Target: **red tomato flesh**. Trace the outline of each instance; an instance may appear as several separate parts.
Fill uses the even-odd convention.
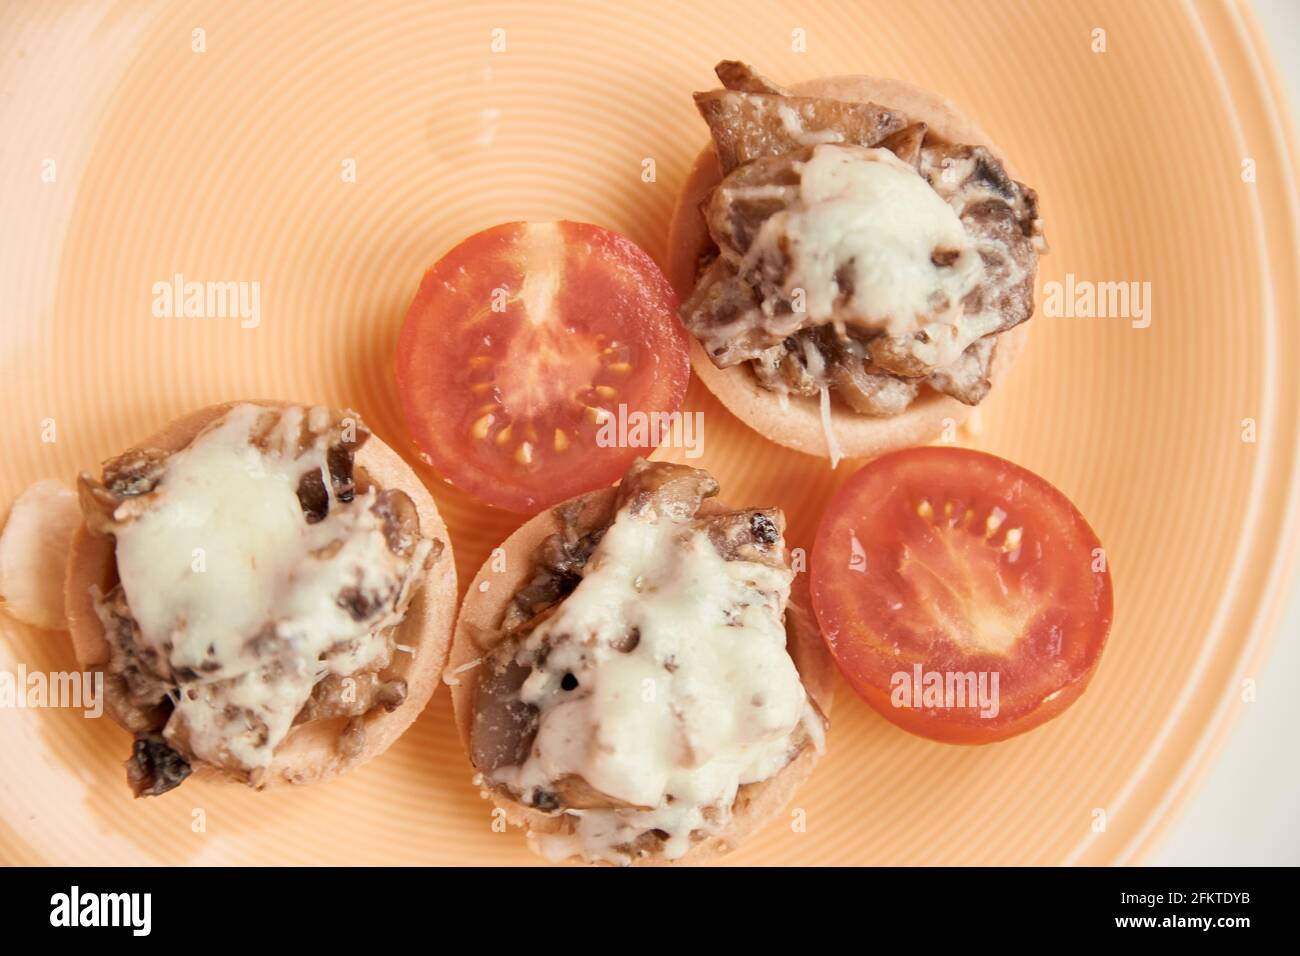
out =
[[[1083,692],[1095,670],[1109,630],[1114,602],[1108,564],[1096,535],[1070,501],[1045,480],[1006,460],[973,450],[929,446],[897,452],[869,462],[838,491],[823,516],[812,555],[810,583],[815,614],[837,664],[854,689],[887,719],[919,735],[952,743],[985,743],[1019,734],[1059,714]]]
[[[400,331],[395,370],[404,414],[418,444],[447,481],[489,504],[527,514],[616,480],[637,455],[649,455],[651,447],[623,447],[597,438],[616,432],[609,424],[623,414],[651,415],[678,411],[689,379],[688,338],[676,315],[676,295],[655,262],[629,239],[593,225],[572,222],[500,224],[463,240],[426,273]]]

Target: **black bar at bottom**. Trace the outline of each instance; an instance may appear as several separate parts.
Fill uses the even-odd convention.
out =
[[[1257,929],[1282,930],[1289,924],[1293,871],[1269,869],[693,869],[625,870],[561,867],[512,869],[10,869],[1,871],[0,910],[7,942],[30,935],[99,937],[117,944],[264,948],[270,944],[383,947],[413,934],[429,946],[469,945],[464,932],[488,946],[639,948],[655,937],[660,945],[693,950],[706,940],[720,939],[734,945],[753,937],[770,946],[778,934],[809,933],[811,938],[855,938],[866,948],[887,937],[930,943],[963,939],[974,945],[1020,940],[1105,936],[1183,939],[1194,935],[1227,943]],[[615,935],[591,935],[598,928],[614,929]]]

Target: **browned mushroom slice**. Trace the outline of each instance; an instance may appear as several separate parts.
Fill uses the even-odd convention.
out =
[[[922,148],[928,129],[926,123],[914,123],[895,133],[882,141],[881,146],[891,151],[902,161],[914,167],[920,172]]]
[[[752,289],[738,278],[734,265],[719,256],[701,275],[690,296],[678,310],[684,325],[699,341],[714,362],[721,367],[732,365],[749,357],[746,353],[761,351],[748,342],[736,341],[746,336],[755,319],[758,302]]]
[[[744,164],[765,156],[777,156],[808,145],[823,137],[827,140],[873,147],[906,124],[904,114],[869,103],[729,90],[716,90],[694,94],[697,108],[709,126],[723,175]]]
[[[891,375],[907,379],[921,379],[935,370],[916,354],[916,347],[928,345],[928,332],[916,332],[898,336],[882,335],[872,340],[867,347],[871,363],[882,371]]]
[[[613,517],[613,502],[599,498],[599,504],[593,504],[591,497],[584,496],[558,506],[552,511],[561,528],[544,540],[536,553],[533,575],[527,583],[517,591],[504,612],[501,628],[504,633],[515,633],[535,625],[535,617],[571,592],[581,580],[582,571]]]
[[[1035,255],[1047,252],[1037,205],[1037,194],[1033,189],[1012,179],[998,158],[984,147],[954,144],[926,145],[922,150],[918,171],[943,198],[954,206],[967,229],[974,235],[992,235],[986,224],[992,219],[1003,219],[996,228],[1006,234],[1009,224],[1028,242],[1027,249]]]
[[[713,193],[706,212],[706,218],[712,239],[720,248],[736,254],[733,258],[739,258],[748,250],[757,237],[764,223],[773,215],[789,207],[799,196],[799,177],[786,157],[776,157],[771,159],[790,171],[790,182],[780,184],[748,185],[729,177]],[[769,160],[760,160],[738,169],[733,176],[753,170]]]
[[[643,514],[650,508],[657,514],[680,520],[689,519],[697,513],[703,499],[717,495],[719,484],[708,472],[686,466],[664,462],[652,463],[639,457],[629,469],[619,486],[618,508],[626,508],[633,516]]]
[[[778,305],[771,316],[761,308],[755,290],[738,276],[734,265],[719,257],[710,266],[680,310],[683,323],[698,340],[716,366],[726,368],[760,356],[764,351],[778,345],[802,324],[805,317],[792,311],[788,303]]]
[[[153,491],[164,472],[169,453],[154,449],[133,449],[107,461],[103,466],[103,485],[113,495],[120,498],[141,495]]]
[[[696,525],[706,532],[710,540],[721,556],[728,561],[740,560],[763,564],[778,569],[786,566],[776,547],[782,539],[785,527],[784,513],[778,508],[767,508],[716,514],[696,519]]]
[[[357,488],[353,472],[356,452],[366,443],[371,433],[352,410],[330,410],[331,417],[328,432],[327,468],[335,498],[346,503],[353,500]]]
[[[110,534],[119,521],[126,520],[148,507],[148,496],[155,490],[165,471],[168,453],[152,449],[133,449],[103,463],[102,480],[87,471],[78,475],[78,493],[80,506],[90,531],[99,534]],[[119,513],[119,506],[131,502],[126,514]]]
[[[588,536],[575,543],[567,542],[561,532],[546,538],[541,547],[538,562],[531,579],[517,591],[503,615],[501,627],[503,632],[513,634],[531,629],[540,615],[548,612],[558,601],[572,592],[580,581],[582,571],[601,534]]]
[[[335,497],[342,502],[350,502],[354,499],[356,487],[353,474],[354,450],[346,444],[337,444],[330,447],[327,452],[327,467]]]
[[[404,701],[407,693],[407,685],[404,679],[384,680],[376,671],[345,676],[329,674],[314,686],[311,696],[295,718],[294,723],[299,724],[311,721],[363,715],[378,707],[390,713]]]
[[[412,499],[399,489],[386,489],[378,494],[370,510],[383,522],[383,532],[387,546],[393,554],[403,557],[409,557],[418,543],[420,530],[418,511]],[[437,549],[440,554],[440,542]]]
[[[979,248],[985,271],[985,282],[980,292],[979,309],[990,318],[986,334],[1008,330],[1031,317],[1033,310],[1033,282],[1037,261],[1036,239],[1023,234],[1024,225],[1017,219],[1011,207],[995,197],[969,204],[963,211],[962,218],[969,232],[979,238]],[[968,302],[967,313],[972,311]]]
[[[1008,176],[1000,161],[984,147],[958,144],[934,144],[926,147],[922,153],[919,170],[934,189],[946,198],[961,194],[973,199],[995,196],[1007,203],[1019,206],[1021,211],[1028,211],[1029,191]]]
[[[126,763],[128,781],[135,797],[158,796],[179,786],[191,773],[191,766],[180,753],[173,749],[159,733],[141,733],[136,736],[131,757]]]
[[[989,370],[996,347],[996,335],[990,335],[982,338],[967,348],[956,362],[930,375],[926,381],[934,389],[968,405],[977,405],[987,394],[990,389]]]
[[[923,379],[958,361],[965,352],[980,340],[1010,328],[1028,318],[1032,311],[1032,289],[1029,285],[1031,274],[1022,282],[1009,288],[1003,283],[994,282],[975,288],[963,301],[963,314],[957,322],[934,322],[916,331],[897,336],[881,335],[871,340],[866,346],[870,361],[879,371],[905,379]]]
[[[811,156],[812,149],[800,149],[791,153],[758,159],[734,170],[715,188],[703,210],[710,234],[716,244],[735,259],[743,257],[767,219],[786,208],[799,198],[800,164]]]
[[[355,412],[344,410],[313,408],[304,415],[300,424],[296,447],[283,450],[297,457],[309,449],[322,437],[327,444],[325,469],[305,474],[300,481],[298,495],[308,524],[322,520],[328,513],[330,496],[324,491],[327,477],[334,498],[345,503],[354,500],[357,484],[353,474],[355,453],[370,438],[370,433]],[[251,442],[265,450],[273,438],[273,429],[281,416],[273,414],[269,426],[259,421],[259,432]]]
[[[900,379],[871,369],[863,359],[844,352],[829,367],[830,376],[837,395],[851,408],[858,413],[876,416],[890,416],[899,414],[907,408],[915,398],[919,389],[915,382]]]
[[[268,408],[262,409],[249,435],[249,443],[263,452],[274,452],[294,458],[316,445],[319,439],[324,438],[328,447],[338,446],[354,453],[368,440],[370,433],[358,414],[350,409],[336,409],[317,406],[301,409],[304,413],[299,420],[296,434],[290,436],[280,427],[286,410]]]
[[[483,663],[485,670],[477,685],[470,734],[471,761],[480,772],[489,773],[504,767],[518,766],[527,759],[539,726],[539,709],[520,699],[520,690],[532,669],[515,662],[513,654],[518,642],[511,640],[502,643]]]
[[[139,629],[127,602],[124,588],[119,583],[106,595],[95,600],[95,610],[103,627],[110,654],[106,675],[106,693],[114,698],[114,713],[132,731],[155,730],[165,725],[170,706],[167,696],[171,673],[170,664],[157,650],[146,645],[140,640]]]
[[[319,523],[327,516],[329,508],[329,495],[326,489],[321,470],[317,469],[304,473],[300,478],[296,493],[306,523],[311,524]]]
[[[765,351],[751,362],[751,368],[759,384],[771,390],[801,397],[817,396],[822,386],[809,372],[802,347],[798,343],[801,335],[789,338]]]
[[[743,92],[776,94],[782,96],[790,96],[789,91],[758,73],[749,64],[732,60],[719,61],[713,70],[726,89]]]

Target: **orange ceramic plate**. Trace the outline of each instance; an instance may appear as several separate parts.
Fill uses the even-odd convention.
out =
[[[1066,715],[1032,734],[980,750],[943,746],[901,733],[845,690],[836,706],[829,756],[796,800],[807,813],[806,833],[775,822],[731,858],[735,863],[1115,863],[1142,859],[1212,761],[1262,656],[1292,549],[1300,376],[1293,143],[1263,42],[1247,11],[1211,3],[1013,3],[954,17],[950,3],[772,5],[651,2],[491,13],[470,5],[304,3],[115,5],[107,15],[32,4],[0,13],[9,42],[1,68],[5,137],[0,268],[7,308],[0,318],[0,501],[41,477],[71,477],[182,411],[251,395],[354,405],[391,445],[407,447],[390,368],[399,323],[424,269],[461,237],[502,220],[566,218],[605,224],[661,256],[675,192],[706,135],[688,94],[711,84],[716,59],[741,56],[782,82],[854,71],[901,77],[946,94],[979,120],[1041,194],[1052,250],[1040,269],[1040,288],[1051,282],[1150,282],[1150,319],[1050,316],[1040,313],[1018,366],[959,439],[1020,463],[1059,486],[1082,509],[1108,549],[1116,586],[1114,632],[1091,689]],[[362,771],[321,787],[269,793],[195,783],[161,800],[132,802],[123,780],[126,733],[67,711],[0,710],[0,861],[12,863],[530,863],[521,835],[493,833],[442,694],[396,747]],[[705,412],[704,458],[732,500],[784,506],[793,544],[808,547],[824,501],[849,472],[764,442],[693,384],[687,408]],[[153,285],[175,277],[260,283],[260,321],[155,317]],[[436,486],[464,582],[520,521]],[[74,659],[64,639],[3,622],[0,669],[70,669]]]

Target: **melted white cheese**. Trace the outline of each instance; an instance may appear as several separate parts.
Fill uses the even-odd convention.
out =
[[[956,213],[915,170],[886,149],[819,145],[801,167],[800,200],[765,220],[746,257],[751,263],[768,256],[782,262],[788,250],[790,267],[785,276],[784,291],[789,297],[801,288],[808,317],[814,325],[835,319],[900,336],[936,322],[956,323],[962,315],[962,299],[980,284],[984,271],[981,259]],[[850,295],[836,308],[841,291],[835,278],[842,268],[852,283]],[[938,249],[957,253],[951,265],[938,267],[931,258]]]
[[[662,851],[672,860],[688,851],[695,831],[716,832],[726,825],[740,785],[769,779],[791,760],[801,723],[819,723],[788,652],[782,619],[793,572],[753,562],[724,560],[705,533],[690,526],[689,517],[620,511],[590,560],[582,583],[526,641],[526,649],[550,648],[521,689],[521,698],[540,709],[540,724],[530,756],[522,765],[497,770],[491,779],[519,793],[555,789],[556,781],[574,774],[601,793],[631,806],[627,809],[572,810],[574,835],[539,837],[544,856],[629,863],[625,847],[652,829],[669,834]],[[566,673],[577,682],[569,691],[562,688]],[[632,633],[639,635],[634,647],[622,651]]]
[[[831,129],[809,132],[804,125],[804,116],[797,110],[788,104],[779,104],[777,108],[778,116],[786,133],[796,142],[805,146],[827,143],[837,143],[844,141],[844,136],[840,131]],[[811,113],[811,106],[806,106],[804,111]]]
[[[827,454],[830,460],[832,470],[836,469],[843,455],[834,433],[829,388],[824,384],[819,387],[819,406],[820,422],[827,445]],[[802,349],[807,370],[814,381],[824,381],[826,369],[823,355],[811,338],[805,337],[802,342]]]
[[[832,470],[836,469],[839,461],[843,458],[843,452],[834,434],[829,389],[826,385],[821,385],[819,391],[819,408],[820,422],[827,445],[827,454],[830,460]]]
[[[324,439],[299,452],[298,439],[306,412],[298,407],[284,410],[263,451],[249,442],[266,409],[241,404],[167,460],[161,481],[140,513],[138,499],[128,503],[133,516],[115,529],[118,573],[144,646],[156,650],[174,671],[194,670],[199,679],[181,681],[166,736],[181,735],[185,751],[206,762],[255,769],[267,766],[317,682],[328,673],[346,675],[386,664],[392,649],[383,629],[400,619],[399,613],[357,622],[338,596],[351,587],[392,609],[412,568],[422,566],[432,544],[422,539],[409,563],[388,550],[381,518],[372,512],[374,488],[346,503],[336,500],[326,479],[331,503],[325,519],[307,525],[296,492],[302,474],[326,467]],[[242,711],[266,724],[264,735]]]

